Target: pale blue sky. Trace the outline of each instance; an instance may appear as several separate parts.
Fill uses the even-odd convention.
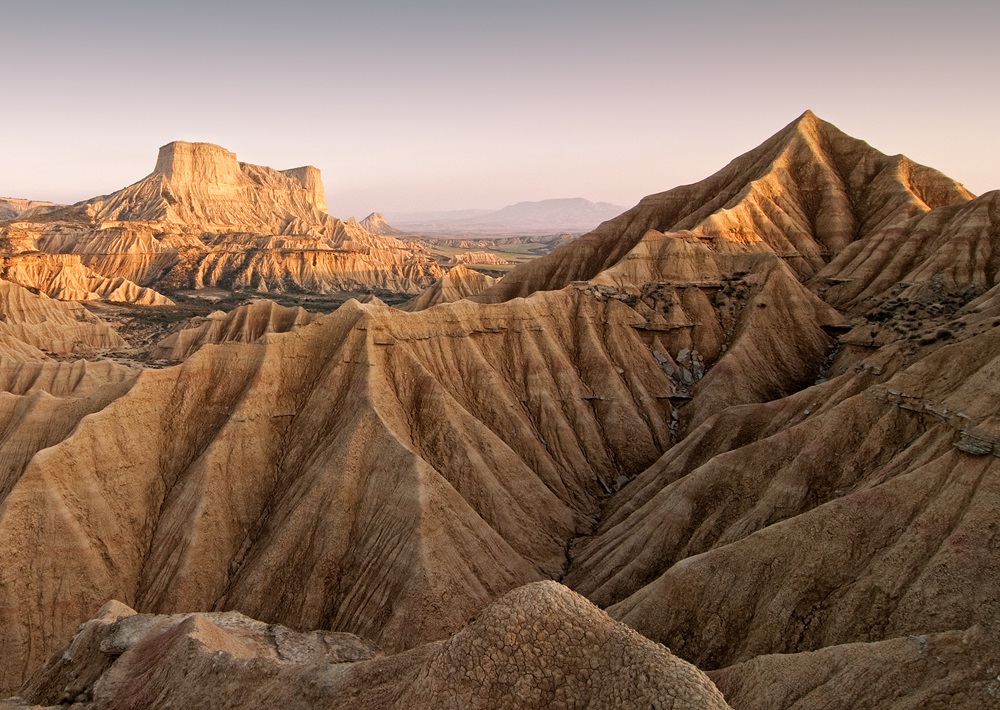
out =
[[[997,136],[1000,3],[975,0],[941,3],[844,0],[836,3],[707,1],[698,3],[511,0],[481,4],[448,1],[343,3],[296,0],[277,2],[0,0],[0,64],[5,70],[0,116],[0,195],[71,202],[117,189],[149,174],[159,145],[176,139],[219,143],[249,162],[284,168],[309,163],[322,169],[331,212],[343,217],[370,212],[499,207],[515,201],[577,196],[629,205],[650,193],[700,179],[775,132],[807,108],[887,153],[901,152],[944,171],[977,193],[1000,187],[1000,140]]]

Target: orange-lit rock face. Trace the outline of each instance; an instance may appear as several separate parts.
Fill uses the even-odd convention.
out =
[[[319,227],[331,219],[326,213],[324,190],[318,169],[305,167],[284,171],[238,162],[235,154],[213,144],[173,142],[161,147],[153,174],[106,199],[98,198],[92,202],[95,219],[102,221],[150,221],[203,229],[255,232],[277,234],[286,233],[289,225],[297,221]]]

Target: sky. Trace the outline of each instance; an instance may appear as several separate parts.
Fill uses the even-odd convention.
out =
[[[521,201],[573,196],[631,206],[643,196],[702,179],[782,128],[807,109],[888,154],[900,153],[943,171],[977,194],[1000,187],[1000,94],[998,87],[1000,4],[994,0],[841,0],[837,2],[584,0],[404,1],[235,0],[165,1],[0,0],[0,67],[4,67],[0,111],[0,195],[70,203],[119,189],[151,173],[159,146],[175,139],[219,143],[244,161],[282,169],[311,163],[322,170],[330,212],[338,216],[475,208],[494,209]]]

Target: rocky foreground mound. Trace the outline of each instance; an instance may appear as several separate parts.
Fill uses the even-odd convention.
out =
[[[10,709],[31,704],[54,706],[76,703],[93,708],[165,707],[272,708],[350,707],[355,708],[546,708],[557,707],[676,708],[729,708],[709,678],[665,649],[613,620],[581,597],[550,581],[518,588],[490,605],[469,626],[448,640],[420,646],[405,654],[383,656],[376,648],[351,635],[326,632],[301,633],[255,621],[235,612],[159,616],[140,614],[117,602],[109,602],[95,618],[82,625],[67,648],[41,668],[22,689],[22,701],[7,701]]]
[[[988,707],[995,704],[1000,610],[997,511],[1000,500],[1000,224],[996,193],[975,197],[938,172],[880,153],[808,113],[707,181],[647,198],[637,208],[479,292],[461,296],[462,280],[427,292],[427,309],[408,313],[356,300],[314,321],[266,304],[191,324],[169,346],[183,364],[161,370],[92,372],[75,390],[66,379],[21,377],[0,399],[0,629],[0,687],[16,693],[101,605],[114,598],[145,614],[177,614],[141,655],[127,651],[97,674],[156,704],[214,691],[211,683],[183,683],[180,668],[210,668],[216,656],[178,656],[191,634],[222,638],[196,612],[235,612],[292,629],[353,634],[395,655],[314,668],[299,692],[342,693],[361,677],[357,698],[374,703],[504,701],[475,694],[500,677],[530,693],[547,686],[525,684],[476,654],[499,643],[471,618],[492,619],[511,590],[556,579],[633,629],[709,673],[735,708]],[[232,693],[283,693],[285,676],[259,660],[250,674],[222,654]],[[58,302],[45,299],[16,313],[22,361],[34,367],[27,339],[39,327],[25,314]],[[585,637],[538,656],[538,665],[579,661]],[[502,648],[537,643],[519,619]],[[79,366],[44,353],[43,368]],[[592,683],[594,706],[615,701]],[[530,695],[525,703],[557,701],[555,697]]]

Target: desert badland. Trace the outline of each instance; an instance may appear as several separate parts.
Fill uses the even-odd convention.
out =
[[[704,181],[653,194],[583,236],[543,235],[541,256],[513,265],[484,241],[454,236],[448,255],[374,214],[361,222],[328,214],[320,172],[311,166],[282,171],[243,162],[218,145],[176,142],[161,148],[152,174],[114,193],[70,205],[0,200],[0,693],[9,707],[520,707],[795,708],[982,708],[1000,704],[1000,191],[976,196],[939,171],[879,151],[808,112]]]

